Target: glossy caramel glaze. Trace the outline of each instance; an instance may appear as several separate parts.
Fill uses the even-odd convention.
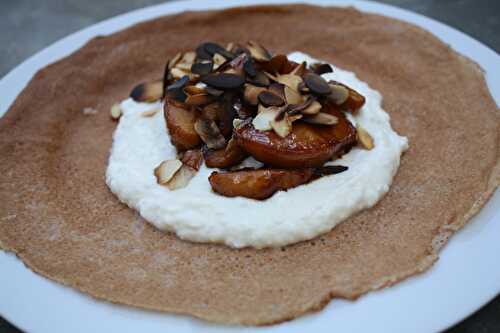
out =
[[[328,105],[321,110],[336,116],[339,120],[337,124],[332,126],[316,125],[300,122],[295,122],[291,133],[284,138],[279,137],[274,131],[260,131],[255,129],[251,123],[249,123],[235,130],[235,136],[240,146],[256,159],[270,166],[289,169],[294,168],[317,167],[322,165],[336,154],[351,147],[356,141],[356,131],[354,127],[346,118],[342,113],[335,108]]]
[[[172,144],[180,151],[182,151],[195,148],[201,144],[201,140],[194,128],[194,124],[198,116],[198,112],[194,110],[189,110],[181,103],[171,99],[166,99],[164,105],[164,115]]]
[[[313,176],[313,169],[309,168],[307,169],[294,170],[272,169],[246,170],[229,172],[214,172],[210,175],[209,180],[213,190],[218,193],[225,196],[230,197],[240,196],[260,200],[265,199],[273,195],[276,191],[289,189],[308,182]]]

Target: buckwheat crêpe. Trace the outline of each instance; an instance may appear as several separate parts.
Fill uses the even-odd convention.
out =
[[[487,88],[482,71],[476,64],[456,53],[430,33],[404,22],[347,8],[329,8],[301,5],[249,7],[207,12],[189,12],[145,22],[111,35],[93,39],[75,53],[39,71],[0,121],[0,242],[0,248],[13,252],[35,272],[103,300],[167,312],[186,314],[214,322],[259,325],[278,323],[322,308],[333,298],[355,299],[366,292],[391,285],[409,276],[425,271],[438,259],[438,252],[452,234],[463,226],[486,202],[500,183],[500,113]],[[113,104],[124,99],[138,82],[161,78],[165,60],[180,51],[192,49],[206,39],[224,44],[236,40],[257,40],[277,53],[304,52],[352,72],[383,95],[383,109],[390,115],[393,129],[407,136],[411,145],[401,160],[401,164],[388,193],[377,205],[350,218],[322,236],[293,245],[258,250],[251,248],[236,249],[221,245],[188,242],[156,229],[123,204],[109,191],[104,178],[116,122],[110,121],[109,110]]]

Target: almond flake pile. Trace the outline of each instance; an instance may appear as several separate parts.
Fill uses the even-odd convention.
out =
[[[323,165],[340,156],[357,144],[368,150],[374,148],[374,141],[366,130],[354,127],[345,116],[346,112],[355,113],[365,104],[365,98],[353,89],[339,82],[326,80],[320,75],[334,71],[330,65],[321,63],[309,64],[290,61],[285,54],[272,55],[266,48],[255,42],[251,41],[245,44],[231,43],[226,47],[210,42],[202,43],[193,51],[179,53],[167,61],[163,79],[140,84],[133,89],[130,95],[135,101],[146,102],[164,101],[164,113],[171,140],[179,152],[178,159],[163,162],[154,170],[158,183],[173,189],[185,187],[204,161],[208,167],[227,170],[213,172],[209,180],[214,191],[224,196],[242,196],[255,199],[265,199],[279,190],[285,190],[311,181],[319,177],[346,171],[347,167]],[[250,156],[265,164],[262,168],[234,170],[236,166]]]

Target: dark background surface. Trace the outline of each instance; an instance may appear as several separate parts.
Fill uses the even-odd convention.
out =
[[[165,2],[161,0],[123,0],[117,1],[101,0],[0,0],[0,44],[2,48],[0,55],[0,78],[28,57],[61,38],[92,24],[113,16],[135,9],[154,4]],[[458,29],[475,38],[487,45],[498,53],[500,49],[500,1],[496,0],[382,0],[381,2],[398,6],[431,17]],[[472,316],[450,329],[447,333],[500,333],[500,295]],[[0,332],[21,332],[0,317]],[[439,315],[440,309],[436,309],[436,315]]]

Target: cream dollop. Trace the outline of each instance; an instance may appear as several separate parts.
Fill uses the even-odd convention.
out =
[[[366,97],[366,103],[358,113],[349,119],[355,124],[359,124],[372,135],[376,147],[370,151],[354,148],[340,159],[329,163],[349,166],[349,171],[321,178],[311,183],[288,190],[278,192],[264,202],[240,197],[230,198],[213,193],[207,178],[213,170],[203,166],[186,188],[173,191],[157,184],[153,169],[164,160],[176,158],[176,150],[169,138],[162,112],[158,112],[152,117],[141,117],[142,112],[161,107],[160,103],[146,104],[127,99],[121,103],[123,114],[113,136],[113,142],[106,175],[106,182],[113,193],[122,201],[159,229],[175,232],[180,238],[197,242],[216,242],[239,248],[249,246],[259,248],[286,245],[313,238],[330,230],[353,214],[373,206],[387,193],[400,163],[400,156],[408,147],[408,140],[394,132],[391,127],[389,115],[381,108],[382,98],[380,93],[358,79],[353,73],[334,67],[334,73],[325,74],[324,78],[340,81],[352,87]],[[305,54],[295,52],[289,55],[290,60],[312,63],[318,61]],[[244,165],[253,165],[253,161],[249,158]]]

